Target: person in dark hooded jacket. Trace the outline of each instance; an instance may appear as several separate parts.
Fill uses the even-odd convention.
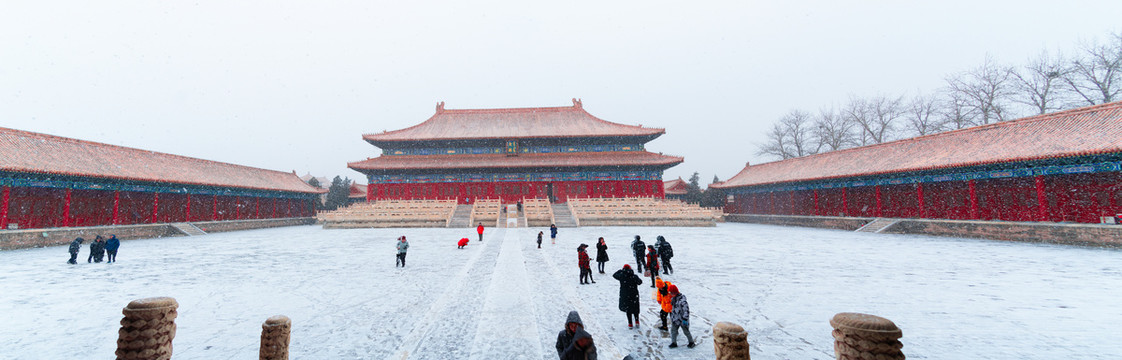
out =
[[[663,236],[659,235],[655,246],[662,261],[663,274],[669,274],[673,272],[670,260],[673,256],[673,250],[670,244],[666,240]]]
[[[639,276],[634,273],[629,264],[624,264],[622,268],[613,274],[613,278],[617,279],[620,283],[619,300],[619,309],[626,313],[629,328],[633,328],[633,317],[635,326],[639,325],[639,314],[640,308],[638,286],[642,285],[643,281]]]
[[[82,244],[85,239],[78,237],[72,241],[69,246],[69,250],[70,258],[68,261],[69,264],[77,264],[76,260]]]
[[[560,355],[561,360],[597,360],[597,352],[591,335],[582,329],[578,329],[575,333],[574,338],[570,345]]]
[[[573,310],[568,314],[565,325],[565,329],[558,333],[556,344],[556,349],[559,356],[569,347],[572,342],[577,331],[583,329],[583,323],[577,311]]]
[[[89,244],[90,254],[87,260],[88,263],[96,261],[96,262],[100,263],[104,256],[104,243],[100,236],[98,236]]]
[[[643,272],[645,259],[646,245],[641,239],[639,235],[636,235],[631,245],[636,260],[637,266],[636,270],[639,274]]]
[[[650,245],[648,248],[648,252],[646,257],[647,265],[648,270],[649,270],[652,283],[651,287],[655,289],[655,279],[659,273],[659,258],[654,246]]]

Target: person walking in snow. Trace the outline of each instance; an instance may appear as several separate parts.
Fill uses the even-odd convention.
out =
[[[673,250],[670,244],[666,240],[662,235],[657,236],[656,249],[662,261],[663,274],[669,274],[673,272],[670,260],[673,256]]]
[[[578,263],[580,270],[580,284],[596,283],[591,276],[590,262],[590,258],[586,250],[588,246],[587,244],[580,244],[577,249],[578,255]]]
[[[556,244],[556,239],[558,230],[555,224],[551,224],[550,228],[551,234],[551,244]]]
[[[619,300],[619,309],[626,314],[629,328],[639,325],[639,314],[640,308],[638,287],[643,283],[642,279],[634,272],[628,264],[624,264],[622,269],[618,270],[613,274],[613,278],[617,279],[620,283]]]
[[[75,238],[70,244],[68,249],[70,256],[70,258],[67,263],[72,264],[77,264],[76,260],[82,244],[84,239],[80,237]]]
[[[672,309],[671,304],[671,299],[668,288],[671,283],[663,280],[657,276],[655,280],[656,284],[656,301],[660,306],[660,310],[659,314],[661,322],[659,329],[664,331],[668,330],[667,318]]]
[[[482,242],[483,241],[484,227],[482,223],[483,222],[479,222],[477,227],[476,229],[479,237],[479,241]]]
[[[541,249],[541,244],[543,240],[543,232],[539,230],[539,234],[537,236],[537,241],[536,239],[537,244],[537,248]]]
[[[679,328],[681,328],[688,341],[687,347],[692,348],[696,346],[695,342],[689,330],[689,307],[685,295],[680,293],[676,285],[668,285],[668,291],[671,296],[671,311],[669,316],[671,321],[671,343],[668,348],[674,348],[678,347],[676,341]]]
[[[642,241],[639,235],[636,235],[631,245],[635,258],[637,265],[637,272],[642,273],[644,268],[646,244]]]
[[[575,336],[577,331],[583,329],[584,325],[577,311],[573,310],[568,315],[566,321],[564,330],[560,331],[558,335],[555,347],[559,356],[570,346]]]
[[[405,267],[406,256],[409,245],[405,236],[398,237],[399,242],[396,244],[397,254],[397,262],[401,267]]]
[[[600,274],[605,274],[604,268],[605,264],[609,259],[607,252],[607,246],[603,237],[600,237],[596,245],[597,251],[596,261],[598,262],[598,270]]]
[[[117,252],[120,246],[120,242],[115,234],[111,234],[109,239],[105,242],[105,249],[108,256],[107,263],[111,263],[116,262],[116,258]]]
[[[571,343],[560,356],[561,360],[597,360],[597,352],[591,335],[582,329],[578,329],[574,335],[574,339]]]
[[[659,273],[659,258],[658,254],[653,245],[648,246],[646,258],[647,264],[647,268],[650,274],[652,283],[651,287],[654,288],[656,287],[654,281]]]

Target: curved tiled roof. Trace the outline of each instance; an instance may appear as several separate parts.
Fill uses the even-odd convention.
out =
[[[167,183],[309,193],[317,193],[321,191],[308,185],[294,174],[156,152],[0,127],[0,171],[23,173],[52,174],[72,176]]]
[[[619,124],[599,119],[584,110],[579,100],[574,99],[574,105],[566,107],[510,108],[502,109],[443,109],[443,103],[438,104],[436,113],[426,121],[408,128],[363,136],[368,142],[492,139],[579,137],[644,136],[657,136],[664,133],[665,129]]]
[[[348,167],[359,171],[454,169],[497,168],[529,168],[623,166],[645,166],[668,167],[682,162],[684,158],[641,151],[626,151],[620,152],[557,153],[525,154],[510,156],[502,154],[464,155],[459,156],[443,155],[403,155],[385,156],[349,163]]]
[[[725,188],[918,171],[1081,156],[1122,152],[1122,101],[1104,104],[963,129],[879,144],[824,153],[745,167],[737,175],[714,187]]]
[[[680,178],[664,182],[664,194],[671,195],[683,195],[687,194],[688,184]]]

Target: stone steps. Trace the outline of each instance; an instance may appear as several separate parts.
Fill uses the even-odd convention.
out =
[[[879,233],[892,226],[896,224],[900,221],[899,219],[885,218],[877,218],[872,221],[857,229],[856,232]]]
[[[206,235],[207,233],[201,229],[194,225],[190,223],[172,223],[171,225],[179,231],[186,235],[191,236]]]

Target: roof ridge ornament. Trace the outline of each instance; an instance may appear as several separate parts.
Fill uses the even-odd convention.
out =
[[[583,107],[581,99],[577,98],[573,98],[572,97],[573,107],[578,109],[582,109]]]
[[[436,111],[437,113],[441,113],[445,110],[444,105],[445,107],[445,102],[441,101],[439,101],[436,105]]]

